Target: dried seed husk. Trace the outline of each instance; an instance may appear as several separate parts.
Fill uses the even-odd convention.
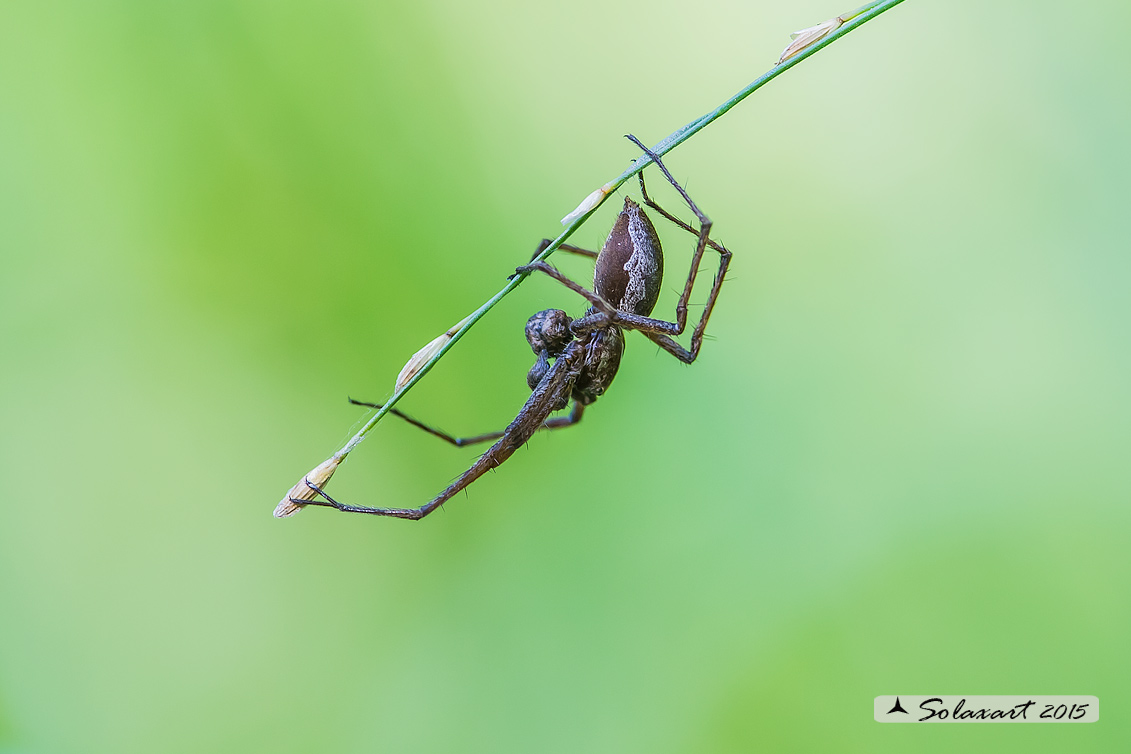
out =
[[[607,184],[594,191],[583,200],[574,211],[562,218],[561,223],[567,226],[599,205],[611,191],[613,187]]]
[[[397,376],[394,391],[398,392],[439,352],[468,321],[470,316],[453,326],[415,353],[408,361]]]
[[[777,64],[779,65],[819,41],[844,24],[843,17],[836,17],[821,24],[798,31],[790,35],[793,42],[785,48]]]
[[[277,518],[293,516],[302,509],[302,503],[294,501],[313,500],[317,493],[307,485],[307,481],[323,489],[343,459],[335,455],[306,474],[302,480],[292,488],[276,507],[273,515]]]

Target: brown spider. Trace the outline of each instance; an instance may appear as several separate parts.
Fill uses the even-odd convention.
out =
[[[579,422],[585,408],[606,391],[617,373],[625,345],[623,330],[637,330],[686,364],[696,360],[706,327],[730,262],[731,253],[708,236],[713,223],[696,205],[655,154],[632,135],[627,136],[649,156],[694,212],[699,222],[698,231],[661,208],[648,196],[642,172],[638,175],[644,204],[675,224],[698,237],[685,287],[677,303],[675,322],[650,317],[660,292],[663,275],[663,255],[657,232],[642,208],[628,197],[600,253],[562,244],[560,249],[596,259],[593,291],[586,289],[541,260],[516,269],[515,276],[540,270],[584,297],[592,306],[581,318],[571,319],[563,310],[551,309],[536,313],[526,324],[526,338],[538,359],[526,378],[533,393],[506,430],[458,439],[393,409],[391,413],[454,445],[461,446],[497,440],[471,467],[435,498],[419,508],[362,507],[338,502],[308,480],[304,482],[318,497],[309,500],[290,497],[295,505],[320,505],[343,511],[420,520],[488,471],[500,465],[541,428],[554,429]],[[720,263],[702,315],[692,334],[690,350],[685,349],[670,336],[682,334],[686,326],[688,303],[702,256],[708,246],[720,254]],[[566,408],[572,397],[574,407],[568,416],[548,419],[553,412]],[[380,409],[382,405],[351,400],[353,404]],[[551,241],[543,240],[534,257],[541,253]]]

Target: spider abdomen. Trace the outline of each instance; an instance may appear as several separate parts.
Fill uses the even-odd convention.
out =
[[[626,196],[624,207],[618,217],[597,259],[594,276],[595,292],[619,310],[643,316],[650,315],[659,296],[663,275],[663,254],[659,238],[649,218],[637,204]]]

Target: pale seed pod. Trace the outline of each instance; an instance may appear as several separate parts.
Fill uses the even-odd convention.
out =
[[[436,355],[469,320],[469,316],[450,328],[444,333],[416,352],[408,361],[397,376],[394,392],[399,392],[423,367],[428,361]]]
[[[273,514],[276,518],[291,517],[302,509],[302,503],[297,501],[313,500],[317,493],[307,485],[307,481],[320,488],[324,488],[343,458],[335,455],[312,470],[297,484],[292,488],[276,507]]]
[[[568,226],[577,219],[598,206],[614,188],[608,184],[594,191],[583,200],[574,211],[562,218],[561,223]]]
[[[821,40],[844,24],[845,19],[839,16],[821,24],[798,31],[790,35],[793,42],[785,48],[777,64],[777,66]]]

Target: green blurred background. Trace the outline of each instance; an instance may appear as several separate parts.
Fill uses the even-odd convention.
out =
[[[627,131],[653,144],[771,67],[791,32],[850,9],[836,2],[492,2],[0,2],[0,472],[0,752],[359,752],[1120,751],[1129,747],[1131,371],[1126,210],[1131,162],[1127,2],[907,2],[770,84],[668,158],[736,256],[700,361],[686,368],[634,334],[618,381],[578,427],[542,436],[435,516],[417,524],[312,510],[280,522],[271,509],[298,477],[341,445],[365,416],[345,398],[384,399],[407,356],[487,299],[577,202],[634,158]],[[584,308],[558,285],[534,278],[498,306],[401,405],[455,434],[503,427],[526,398],[524,320],[540,307]],[[391,419],[379,427],[332,482],[342,499],[377,505],[421,505],[475,458]],[[1086,726],[882,726],[871,720],[872,697],[892,693],[1098,694],[1101,722]],[[691,246],[667,232],[669,311]],[[575,239],[598,247],[619,201],[612,201]],[[555,258],[584,280],[585,260]]]

